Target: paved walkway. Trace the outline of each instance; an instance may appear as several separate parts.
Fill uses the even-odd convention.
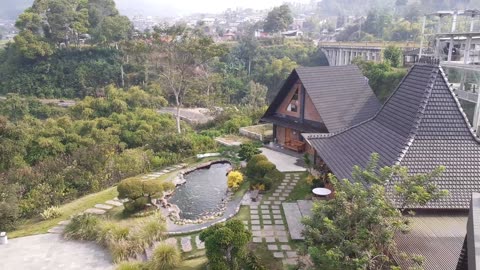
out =
[[[281,206],[300,179],[300,173],[288,173],[282,182],[274,191],[271,196],[265,196],[259,204],[253,202],[250,206],[250,224],[246,223],[252,231],[254,243],[266,243],[268,248],[273,254],[275,258],[284,259],[284,264],[296,264],[298,256],[289,243],[289,236],[282,213]]]
[[[290,155],[286,153],[265,148],[259,148],[262,152],[268,159],[270,161],[275,164],[278,170],[282,172],[299,172],[306,171],[305,167],[302,166],[303,162],[302,158],[297,155]]]
[[[115,269],[107,250],[92,242],[68,241],[63,239],[61,235],[55,234],[43,234],[33,236],[11,239],[7,245],[0,245],[0,269],[11,270],[19,269],[26,270],[81,270],[85,269],[94,270],[102,270]]]

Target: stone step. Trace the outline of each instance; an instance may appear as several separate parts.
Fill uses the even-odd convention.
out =
[[[181,240],[181,248],[183,252],[188,252],[192,251],[191,236],[186,236],[188,237],[182,237]]]
[[[113,206],[112,205],[102,204],[96,204],[94,207],[98,209],[107,210],[109,210],[113,208]]]
[[[84,211],[84,213],[90,214],[103,215],[107,212],[106,211],[101,209],[93,208],[91,208]]]
[[[121,202],[112,200],[109,200],[104,203],[107,204],[118,207],[123,205]]]
[[[196,244],[197,248],[197,249],[201,250],[205,249],[205,244],[204,242],[200,240],[199,235],[197,235],[195,239]]]

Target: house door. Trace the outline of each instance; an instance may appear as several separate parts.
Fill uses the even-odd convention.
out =
[[[291,141],[292,132],[291,129],[287,128],[285,128],[285,144],[290,143]]]

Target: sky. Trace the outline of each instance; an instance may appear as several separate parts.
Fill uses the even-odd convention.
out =
[[[119,9],[124,13],[129,13],[126,15],[134,15],[134,13],[140,13],[144,15],[163,16],[167,16],[186,15],[192,13],[218,13],[230,8],[234,9],[238,7],[246,8],[263,9],[269,8],[280,5],[286,1],[284,0],[167,0],[115,0]],[[307,3],[311,0],[289,0],[289,2],[300,2]]]

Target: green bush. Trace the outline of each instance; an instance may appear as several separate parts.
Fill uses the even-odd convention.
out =
[[[137,229],[133,237],[139,245],[143,247],[147,247],[151,246],[154,242],[162,240],[164,236],[166,231],[165,220],[161,214],[158,211],[156,214],[149,217],[137,226]]]
[[[98,236],[99,226],[100,221],[98,217],[91,214],[81,214],[83,215],[78,215],[72,218],[71,222],[66,226],[64,232],[64,236],[66,239],[81,240],[85,240],[92,241],[96,240]]]
[[[121,181],[117,188],[119,194],[119,198],[126,199],[130,200],[124,203],[126,212],[134,212],[140,210],[145,209],[148,203],[152,203],[152,199],[163,197],[163,190],[170,190],[174,188],[170,182],[164,182],[157,180],[145,180],[137,178],[129,178]]]
[[[121,226],[120,224],[113,222],[109,221],[105,221],[100,224],[100,228],[98,232],[97,238],[97,242],[107,247],[110,243],[115,242],[126,239],[128,237],[130,230],[128,227]]]
[[[261,153],[261,152],[258,148],[258,146],[253,143],[245,143],[240,146],[239,154],[238,152],[238,154],[242,161],[243,160],[249,161],[254,155],[257,155]]]
[[[160,244],[154,251],[150,262],[149,263],[149,269],[154,270],[167,270],[174,269],[180,264],[181,260],[181,255],[178,249],[174,246],[167,244]]]
[[[232,134],[238,134],[241,127],[249,126],[252,125],[252,120],[250,117],[246,116],[237,116],[225,122],[222,128],[225,133]]]
[[[54,219],[61,216],[61,212],[59,208],[55,206],[53,206],[46,209],[40,214],[43,220],[47,220]]]
[[[252,186],[257,187],[263,186],[266,191],[272,187],[273,183],[281,181],[284,177],[282,173],[276,169],[276,166],[272,163],[263,155],[254,155],[251,159],[247,164],[246,169],[246,174]]]

